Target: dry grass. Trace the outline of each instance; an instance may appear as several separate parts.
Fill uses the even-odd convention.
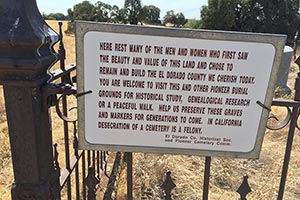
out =
[[[279,185],[286,142],[287,129],[280,131],[267,131],[260,158],[259,160],[245,159],[212,158],[211,170],[209,199],[216,200],[228,200],[239,199],[239,195],[235,192],[243,181],[243,175],[247,174],[249,177],[249,183],[253,191],[249,194],[247,199],[252,200],[276,199]],[[163,199],[163,194],[160,187],[164,180],[166,172],[170,169],[173,179],[176,184],[176,188],[172,191],[174,200],[193,200],[202,199],[204,167],[204,158],[195,156],[167,155],[160,155],[136,153],[134,156],[134,195],[135,199]],[[294,143],[292,156],[289,169],[284,199],[289,200],[300,199],[299,179],[300,175],[299,169],[300,157],[300,148],[298,135],[296,137]],[[118,189],[118,200],[126,200],[126,186],[124,185]]]
[[[11,160],[10,147],[8,135],[8,130],[6,120],[5,110],[3,93],[3,89],[4,88],[0,87],[0,169],[1,167],[0,174],[0,191],[1,197],[0,195],[0,200],[10,199],[10,186],[13,179],[12,164]],[[12,178],[7,178],[10,177]]]
[[[286,142],[287,132],[287,128],[279,131],[266,131],[260,159],[256,160],[217,158],[212,158],[210,186],[210,194],[209,199],[216,200],[227,200],[238,199],[239,195],[235,192],[241,183],[244,174],[249,174],[249,183],[253,192],[248,195],[248,200],[263,200],[276,199],[278,190]],[[173,178],[177,186],[173,191],[173,200],[194,200],[202,198],[202,194],[204,167],[204,158],[195,156],[167,155],[160,155],[136,153],[134,157],[134,199],[163,199],[163,194],[160,187],[164,180],[166,171],[170,169]],[[10,155],[8,133],[4,111],[4,105],[3,94],[0,98],[0,165],[1,169],[0,174],[0,200],[10,199],[10,186],[13,181],[13,175]],[[287,181],[284,199],[289,200],[300,199],[300,171],[298,170],[300,165],[300,153],[299,136],[298,133],[295,137]],[[59,144],[58,148],[59,152],[64,151],[64,138],[60,129],[62,125],[62,121],[58,119],[53,111],[53,124],[54,142]],[[64,42],[67,53],[66,64],[75,63],[75,39],[73,35],[64,36]],[[126,183],[124,179],[120,181],[117,199],[122,200],[126,197]],[[293,89],[293,84],[296,72],[290,75],[289,87]],[[57,22],[53,21],[47,21],[50,26],[57,30]],[[273,110],[282,117],[285,110],[279,109]],[[61,152],[60,160],[64,160],[64,157]],[[65,21],[64,30],[68,24]],[[0,93],[2,94],[2,88],[0,88]],[[72,132],[72,126],[69,131]],[[74,103],[73,99],[70,103]],[[53,68],[59,67],[57,65]]]
[[[5,106],[4,101],[3,88],[4,87],[0,86],[0,170],[0,191],[1,197],[0,195],[0,200],[10,199],[10,186],[13,179],[13,175],[11,157],[9,139],[8,133],[8,129],[6,121]],[[7,178],[11,176],[11,179]]]
[[[266,130],[260,158],[259,160],[247,159],[212,158],[211,169],[209,199],[216,200],[228,200],[239,199],[239,194],[235,192],[241,184],[245,173],[249,176],[248,181],[253,191],[246,198],[250,200],[266,200],[277,199],[287,138],[288,127],[277,131]],[[134,195],[135,199],[163,199],[163,194],[160,187],[164,180],[166,172],[170,169],[174,181],[177,187],[172,191],[174,200],[193,200],[202,199],[204,167],[204,158],[195,156],[167,155],[160,155],[136,153],[134,156]],[[300,144],[298,130],[295,135],[284,196],[284,200],[293,200],[300,199],[300,173],[299,169],[300,161]],[[272,107],[272,112],[279,119],[284,119],[287,112],[285,108],[276,107]],[[126,184],[118,188],[118,196],[117,200],[126,200]],[[294,88],[294,83],[297,72],[292,72],[289,75],[288,87]],[[124,171],[122,182],[126,183]]]

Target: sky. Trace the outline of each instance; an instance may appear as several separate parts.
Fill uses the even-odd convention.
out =
[[[167,11],[174,10],[175,13],[182,12],[186,18],[193,19],[200,19],[200,10],[203,5],[207,5],[207,0],[141,0],[142,5],[153,5],[160,8],[161,12],[160,17],[163,18]],[[62,13],[66,15],[69,8],[73,8],[74,5],[83,1],[81,0],[36,0],[40,12],[45,14],[54,13]],[[121,8],[124,4],[124,0],[101,0],[102,2],[107,3],[111,5],[116,5]],[[88,0],[93,4],[94,4],[100,0]]]

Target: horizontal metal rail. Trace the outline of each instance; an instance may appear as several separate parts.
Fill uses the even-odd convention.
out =
[[[51,82],[52,82],[67,75],[76,70],[76,65],[74,64],[72,64],[67,66],[66,65],[65,70],[60,69],[54,70],[55,71],[51,72],[52,76],[50,80],[48,81]]]

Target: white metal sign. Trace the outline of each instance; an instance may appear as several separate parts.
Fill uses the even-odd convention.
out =
[[[266,36],[248,35],[243,38],[243,34],[221,33],[211,36],[208,32],[189,35],[186,31],[174,30],[177,34],[171,35],[173,30],[161,29],[167,31],[166,35],[158,34],[156,29],[137,29],[143,34],[135,33],[136,27],[125,27],[123,33],[122,26],[105,25],[115,27],[117,31],[97,30],[89,28],[81,34],[77,33],[77,50],[78,64],[79,90],[93,92],[79,99],[80,131],[81,147],[117,150],[208,155],[239,157],[257,157],[259,153],[268,113],[261,105],[270,106],[278,64],[276,57],[280,57],[285,38],[273,36],[273,43],[265,40]],[[151,34],[146,30],[154,31],[156,34]],[[76,26],[88,26],[80,23]]]

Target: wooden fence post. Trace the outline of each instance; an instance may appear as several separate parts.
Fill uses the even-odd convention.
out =
[[[58,59],[52,48],[53,44],[58,40],[58,35],[45,23],[38,10],[35,0],[18,1],[4,0],[0,0],[0,84],[4,86],[4,94],[6,105],[6,111],[11,148],[14,176],[14,182],[12,186],[12,200],[31,199],[57,199],[59,192],[59,173],[55,173],[53,165],[53,158],[52,137],[50,119],[48,109],[42,108],[43,102],[42,86],[47,83],[50,77],[46,70]]]

